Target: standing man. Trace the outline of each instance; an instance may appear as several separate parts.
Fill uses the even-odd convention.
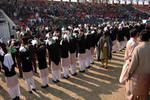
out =
[[[36,89],[33,77],[32,66],[32,61],[31,54],[29,50],[29,47],[23,44],[22,44],[20,48],[19,47],[19,52],[20,54],[19,55],[21,60],[22,66],[23,76],[25,80],[28,90],[29,93],[32,93],[31,88],[30,84],[31,86],[31,83],[33,87],[32,90],[35,91],[36,91],[35,87]]]
[[[42,83],[41,89],[42,88],[47,88],[48,86],[49,78],[48,77],[49,71],[47,67],[46,54],[46,47],[43,40],[41,39],[40,45],[38,45],[36,53],[38,62],[38,66],[40,71],[40,76]]]
[[[67,33],[68,32],[64,33],[63,32],[62,39],[60,42],[60,50],[61,54],[60,52],[61,60],[61,65],[63,72],[63,76],[64,74],[63,78],[68,79],[69,77],[69,68],[70,64],[69,53],[69,38]]]
[[[69,49],[70,59],[70,63],[71,73],[73,76],[77,75],[76,70],[76,52],[77,46],[76,33],[70,33],[69,37],[70,35],[69,44]]]
[[[78,72],[84,73],[86,68],[86,56],[85,52],[86,54],[85,47],[85,36],[83,32],[85,31],[81,30],[80,29],[80,33],[78,35],[78,53],[79,67],[80,71]]]
[[[52,77],[52,79],[53,83],[57,83],[60,82],[61,75],[61,71],[60,56],[60,43],[57,36],[52,37],[54,38],[49,39],[49,41],[47,45],[47,47],[49,55],[49,61],[51,65]]]
[[[110,37],[112,41],[113,46],[112,47],[112,53],[116,53],[117,51],[117,39],[116,41],[117,37],[118,31],[117,27],[115,27],[111,30],[110,31]]]
[[[14,62],[11,55],[9,54],[6,48],[3,49],[3,50],[5,54],[4,57],[3,63],[3,67],[5,74],[5,78],[8,89],[8,92],[12,100],[20,100],[20,96],[19,98],[20,94],[20,89],[18,81],[18,77],[17,77],[15,69]]]
[[[141,43],[134,49],[131,61],[131,63],[128,70],[129,74],[128,81],[129,91],[127,93],[128,95],[126,99],[129,100],[148,100],[147,96],[148,96],[150,80],[150,62],[148,61],[150,58],[150,51],[149,53],[150,48],[150,44],[149,40],[150,36],[149,35],[150,31],[146,30],[143,30],[140,34]]]
[[[127,43],[125,53],[124,59],[127,64],[127,61],[131,60],[132,53],[134,49],[138,44],[136,40],[138,36],[138,33],[136,29],[134,28],[130,30],[130,34],[131,38],[130,39]]]
[[[131,37],[129,41],[127,43],[125,53],[124,59],[126,64],[130,64],[132,55],[134,50],[134,49],[138,44],[136,40],[138,36],[138,33],[136,29],[134,28],[130,30],[130,37]],[[128,82],[127,80],[126,83],[126,93],[128,97],[129,88],[128,83]],[[127,65],[126,67],[128,67]]]

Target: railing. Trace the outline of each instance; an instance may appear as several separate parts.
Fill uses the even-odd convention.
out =
[[[0,11],[3,15],[5,19],[9,24],[11,29],[14,27],[16,27],[16,24],[8,17],[4,11],[0,9]]]

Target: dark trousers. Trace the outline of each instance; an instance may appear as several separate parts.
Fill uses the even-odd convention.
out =
[[[37,67],[36,64],[37,66],[36,61],[36,57],[34,56],[32,56],[32,60],[33,68],[32,68],[35,73],[37,73]]]

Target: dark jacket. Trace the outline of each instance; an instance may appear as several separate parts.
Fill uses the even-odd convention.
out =
[[[25,51],[27,52],[21,52],[20,51],[19,56],[21,60],[22,66],[22,71],[24,72],[28,72],[32,71],[32,59],[31,54],[29,50]]]
[[[60,43],[61,42],[57,41],[56,42],[52,44],[47,46],[49,54],[50,60],[53,61],[57,66],[59,64],[60,60]]]
[[[39,69],[43,69],[47,68],[46,55],[46,47],[43,45],[42,45],[38,47],[36,53],[38,61],[38,62],[39,67],[38,65]]]
[[[5,76],[7,77],[11,77],[15,75],[16,75],[15,68],[15,66],[13,64],[10,72],[9,69],[7,67],[3,66]]]
[[[71,53],[75,53],[77,48],[77,41],[75,37],[72,37],[69,42],[69,52]]]
[[[69,43],[67,39],[65,39],[61,41],[62,43],[60,46],[60,54],[61,58],[66,58],[70,55],[68,54],[69,50]]]
[[[85,36],[83,34],[78,40],[78,52],[81,53],[85,53],[85,44],[86,40],[85,42]]]
[[[91,45],[91,39],[90,34],[89,34],[85,36],[85,49],[90,49]]]

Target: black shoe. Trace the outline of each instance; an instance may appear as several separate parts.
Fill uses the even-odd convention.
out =
[[[79,71],[80,73],[84,73],[85,71],[84,69],[83,71]]]
[[[60,82],[60,80],[57,80],[57,82]]]
[[[16,100],[20,100],[20,97],[18,96],[17,95]]]
[[[47,83],[46,88],[50,86],[48,85]]]
[[[72,73],[72,76],[76,76],[77,74],[78,73],[74,73],[73,75]]]
[[[101,61],[101,59],[97,59],[97,61]]]
[[[92,66],[88,66],[87,69],[88,69]]]
[[[35,88],[31,89],[36,92],[36,89]]]
[[[27,91],[31,94],[32,94],[32,91]]]
[[[17,97],[16,97],[11,100],[17,100]]]
[[[118,50],[121,52],[123,52],[123,49],[120,49],[122,50]]]
[[[56,81],[52,80],[53,83],[59,83]]]
[[[47,87],[45,86],[41,86],[42,89],[43,87],[43,89]]]
[[[69,76],[65,77],[62,78],[66,79],[69,79],[71,77]]]

